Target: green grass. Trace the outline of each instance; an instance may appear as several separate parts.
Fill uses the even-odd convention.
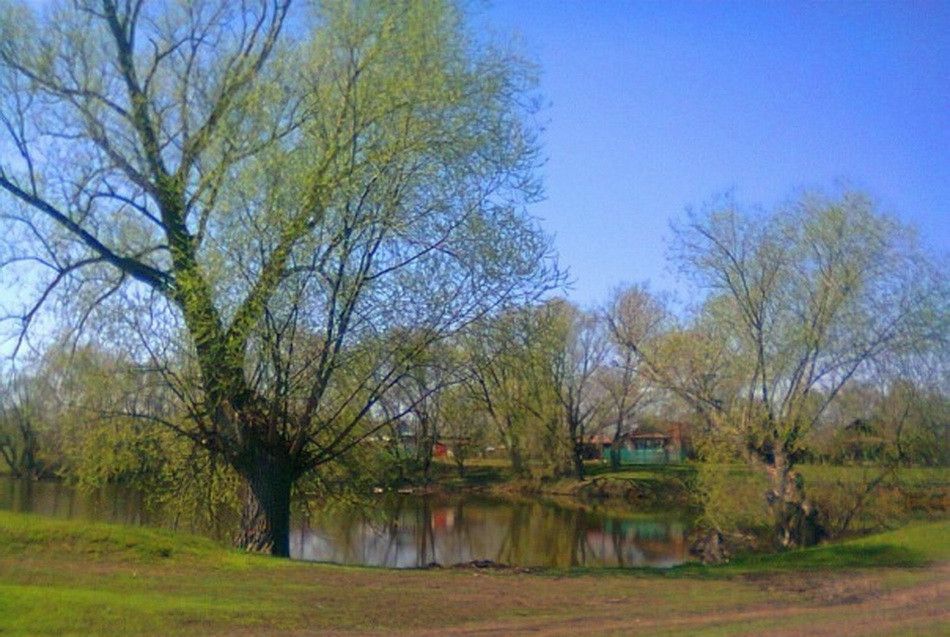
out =
[[[919,567],[938,561],[950,560],[950,521],[917,523],[892,531],[836,543],[773,554],[759,554],[743,556],[720,568],[727,572],[747,572],[756,571],[834,569]]]
[[[105,557],[117,562],[130,563],[158,563],[175,557],[175,561],[204,562],[246,567],[252,562],[257,566],[281,564],[274,560],[263,560],[258,556],[232,551],[223,551],[221,546],[208,538],[160,529],[57,519],[0,511],[0,556],[46,553],[63,553],[90,558]]]
[[[807,483],[857,483],[865,481],[879,474],[880,469],[873,465],[830,465],[812,464],[801,466],[801,471]],[[950,483],[950,468],[938,467],[904,467],[899,470],[898,477],[905,485],[916,488],[945,487]]]
[[[588,462],[586,467],[587,479],[593,479],[644,482],[692,481],[696,476],[698,464],[691,462],[663,465],[625,465],[614,471],[609,464],[598,460]],[[435,482],[452,488],[481,487],[501,484],[515,479],[506,463],[498,459],[475,459],[466,463],[465,478],[459,478],[455,465],[442,461],[435,461],[432,466],[432,477]],[[859,484],[877,475],[879,469],[871,465],[837,465],[805,464],[798,467],[808,484]],[[945,488],[950,486],[950,468],[938,467],[909,467],[900,469],[899,478],[905,486],[913,488]],[[731,466],[730,474],[738,480],[746,479],[755,473],[746,465],[737,464]],[[555,480],[549,483],[570,482],[574,479],[568,476],[559,481]]]
[[[467,462],[464,471],[464,476],[459,476],[457,466],[453,463],[442,461],[433,461],[431,468],[431,477],[434,482],[448,489],[459,489],[484,487],[505,482],[511,479],[511,470],[507,463],[492,459],[480,459]]]
[[[827,573],[868,569],[915,569],[950,560],[950,519],[932,522],[916,522],[896,530],[874,534],[869,536],[807,548],[774,553],[757,553],[741,555],[722,565],[703,565],[697,562],[690,562],[668,569],[658,569],[647,567],[620,569],[614,567],[574,569],[570,575],[616,575],[620,573],[642,576],[667,577],[698,577],[712,579],[730,578],[741,575],[769,574],[816,571]]]
[[[344,631],[388,633],[402,631],[466,629],[502,634],[523,630],[545,634],[566,622],[600,633],[627,634],[634,625],[657,634],[736,634],[748,629],[750,612],[759,623],[774,609],[794,625],[834,624],[861,609],[843,604],[822,606],[822,586],[860,587],[881,596],[891,589],[910,590],[942,576],[933,564],[950,559],[950,521],[920,524],[847,542],[768,556],[749,556],[720,567],[690,565],[668,571],[596,569],[525,574],[452,570],[410,571],[300,563],[245,554],[196,536],[160,530],[60,520],[0,512],[0,634],[212,634]],[[947,627],[942,617],[918,617],[920,630]],[[815,594],[802,592],[801,580],[817,582]],[[917,622],[917,612],[899,620]]]
[[[692,463],[684,463],[660,465],[641,464],[623,465],[618,470],[614,471],[609,464],[601,462],[590,463],[586,468],[587,476],[592,478],[601,477],[616,479],[660,479],[664,478],[677,479],[688,479],[696,474],[696,466]]]

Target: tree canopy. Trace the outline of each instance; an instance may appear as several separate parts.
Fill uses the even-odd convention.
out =
[[[366,436],[366,416],[428,345],[515,301],[533,298],[559,280],[547,239],[523,209],[539,193],[530,68],[507,50],[473,38],[461,10],[451,2],[324,2],[312,13],[285,0],[172,4],[106,0],[32,9],[7,2],[0,13],[0,159],[0,187],[7,238],[5,276],[36,284],[36,296],[13,317],[26,327],[46,310],[71,321],[73,327],[106,326],[144,362],[162,372],[188,412],[187,423],[167,423],[184,436],[227,459],[250,485],[244,545],[286,553],[286,506],[292,482]]]

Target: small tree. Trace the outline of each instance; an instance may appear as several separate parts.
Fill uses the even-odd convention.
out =
[[[445,390],[442,397],[445,442],[456,466],[459,477],[464,479],[466,463],[470,458],[477,456],[486,443],[490,426],[489,418],[467,385],[467,381],[463,379],[461,383]]]
[[[660,301],[654,298],[644,286],[633,286],[616,291],[604,314],[609,330],[611,349],[600,380],[606,394],[608,420],[612,425],[611,466],[615,471],[620,467],[622,439],[632,430],[632,418],[645,407],[657,393],[658,385],[650,381],[648,368],[637,348],[628,345],[636,342],[644,346],[647,341],[655,339],[667,328],[668,316]]]
[[[563,346],[554,305],[544,304],[514,310],[484,323],[463,342],[467,362],[466,384],[474,398],[488,417],[508,453],[513,471],[518,476],[528,476],[534,467],[552,468],[558,465],[565,452],[562,413],[559,403],[552,362]]]
[[[607,397],[599,380],[609,349],[609,343],[603,321],[597,314],[583,311],[566,302],[556,302],[553,307],[555,314],[555,320],[551,328],[551,335],[557,346],[553,350],[550,359],[550,372],[569,444],[573,468],[576,478],[583,481],[585,475],[584,464],[590,427],[603,412]]]
[[[16,478],[38,478],[43,471],[39,457],[40,453],[40,417],[35,390],[31,386],[31,379],[20,377],[9,382],[0,401],[0,455],[12,476]]]
[[[455,359],[453,348],[449,346],[434,347],[427,353],[426,360],[403,377],[383,402],[390,412],[405,415],[399,424],[409,426],[413,437],[412,462],[413,468],[421,472],[423,480],[427,483],[431,480],[431,468],[434,452],[446,426],[447,414],[446,396],[454,386],[460,382],[460,366]],[[395,431],[397,438],[401,432]]]

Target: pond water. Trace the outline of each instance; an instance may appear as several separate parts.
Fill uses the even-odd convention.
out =
[[[688,559],[686,536],[691,527],[686,512],[618,515],[557,505],[543,500],[509,500],[466,494],[445,497],[385,494],[374,498],[366,507],[336,506],[312,509],[307,515],[297,515],[293,521],[290,542],[293,559],[404,568],[420,567],[436,562],[445,566],[475,560],[489,560],[515,566],[571,567],[576,566],[673,566]],[[0,478],[0,508],[63,518],[115,522],[140,525],[169,526],[159,513],[147,510],[141,495],[127,489],[108,488],[87,492],[56,482],[32,482]]]

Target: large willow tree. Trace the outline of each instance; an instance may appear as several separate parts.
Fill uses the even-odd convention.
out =
[[[81,1],[34,10],[0,0],[0,206],[6,238],[5,281],[36,292],[13,312],[21,333],[43,316],[95,331],[117,345],[134,347],[138,360],[163,375],[189,417],[150,414],[147,405],[135,417],[152,417],[228,462],[245,482],[241,546],[287,555],[290,495],[295,482],[352,447],[382,424],[378,400],[425,358],[426,348],[487,314],[535,295],[555,280],[548,242],[522,208],[537,192],[530,72],[517,58],[469,35],[461,9],[448,2],[329,2],[291,7],[291,0]]]

